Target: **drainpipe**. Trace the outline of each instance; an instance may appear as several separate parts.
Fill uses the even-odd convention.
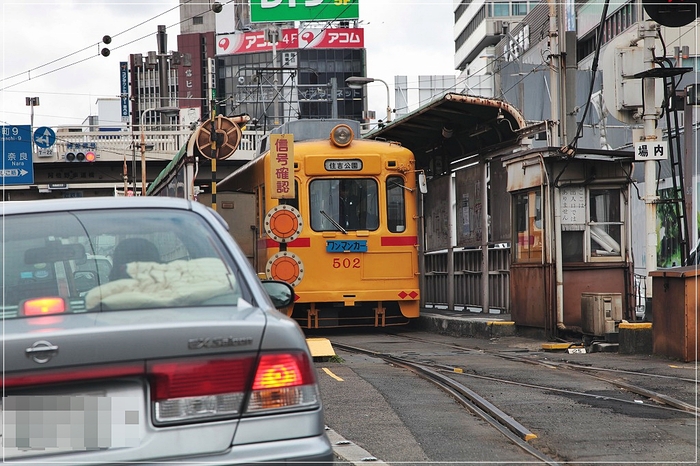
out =
[[[560,195],[558,187],[554,186],[554,223],[555,245],[555,268],[556,290],[555,295],[556,301],[557,323],[557,329],[565,330],[564,319],[563,288],[563,274],[561,236],[561,216]]]

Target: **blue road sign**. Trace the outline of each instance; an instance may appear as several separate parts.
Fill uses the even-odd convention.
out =
[[[14,126],[0,126],[0,142],[2,146],[3,157],[0,169],[0,173],[3,185],[25,185],[33,184],[34,180],[33,162],[32,155],[32,138],[30,125],[16,125]]]
[[[51,128],[47,127],[40,127],[35,130],[33,136],[35,145],[40,148],[49,148],[55,144],[56,138],[56,134]]]

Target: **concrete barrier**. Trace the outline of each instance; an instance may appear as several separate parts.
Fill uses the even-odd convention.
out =
[[[635,323],[623,322],[619,324],[618,352],[621,354],[653,354],[652,323],[648,322]]]

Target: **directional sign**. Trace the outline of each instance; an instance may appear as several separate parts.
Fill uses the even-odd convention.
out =
[[[16,125],[14,126],[0,126],[0,141],[3,153],[2,164],[0,167],[0,174],[3,185],[25,185],[33,184],[34,180],[33,162],[32,155],[32,137],[30,125]]]
[[[54,145],[56,138],[56,134],[51,128],[47,127],[40,127],[35,130],[33,135],[34,139],[34,143],[40,148],[48,148]]]

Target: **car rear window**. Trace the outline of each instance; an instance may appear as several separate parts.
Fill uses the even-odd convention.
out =
[[[0,281],[2,288],[2,311],[4,318],[27,317],[63,313],[235,304],[240,296],[237,277],[239,272],[220,240],[202,217],[193,212],[163,209],[115,209],[111,210],[62,212],[3,216],[0,237],[2,243],[3,265]]]

